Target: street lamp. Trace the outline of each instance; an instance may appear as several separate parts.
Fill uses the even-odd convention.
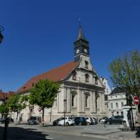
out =
[[[64,127],[65,125],[65,118],[66,108],[66,104],[67,100],[65,98],[64,100]]]
[[[0,45],[2,41],[4,37],[3,37],[2,33],[1,33],[4,29],[1,25],[0,28]]]

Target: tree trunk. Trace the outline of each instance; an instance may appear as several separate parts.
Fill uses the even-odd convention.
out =
[[[16,124],[19,124],[18,119],[18,114],[19,114],[17,110],[16,122]]]
[[[42,125],[44,128],[44,106],[42,109]]]

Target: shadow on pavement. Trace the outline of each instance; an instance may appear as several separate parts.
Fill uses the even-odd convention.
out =
[[[37,129],[27,129],[16,127],[8,127],[8,131],[7,140],[51,140],[49,139],[48,139],[45,137],[49,135],[47,134],[43,134],[40,132],[34,131]],[[4,139],[3,138],[3,135],[4,127],[1,127],[0,125],[0,140]]]

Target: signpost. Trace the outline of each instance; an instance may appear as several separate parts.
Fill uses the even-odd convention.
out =
[[[137,105],[139,104],[139,98],[136,96],[134,96],[134,104]]]

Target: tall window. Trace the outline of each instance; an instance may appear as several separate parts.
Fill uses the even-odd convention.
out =
[[[118,103],[116,103],[116,108],[118,108]]]
[[[85,62],[85,68],[88,69],[88,66],[89,64],[86,60]]]
[[[87,74],[85,74],[85,82],[89,82],[89,75]]]
[[[123,102],[121,102],[121,106],[123,107]]]
[[[86,93],[85,96],[85,106],[86,108],[89,107],[89,93]]]
[[[74,80],[76,80],[76,76],[77,74],[74,70],[72,78]]]
[[[72,107],[74,107],[74,100],[75,96],[76,95],[72,94]]]
[[[113,108],[113,103],[111,103],[111,108]]]
[[[76,96],[77,92],[75,91],[74,90],[71,94],[71,103],[72,107],[76,107]]]

